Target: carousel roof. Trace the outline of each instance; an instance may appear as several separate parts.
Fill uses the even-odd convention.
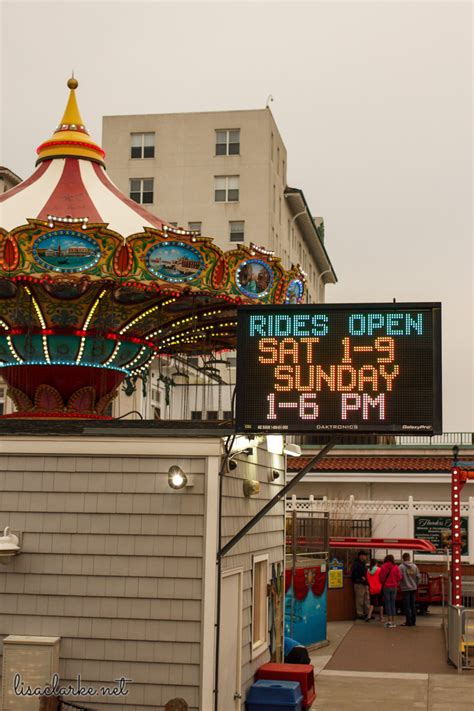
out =
[[[78,82],[73,78],[68,81],[70,92],[64,116],[53,136],[38,147],[37,169],[30,178],[0,196],[0,370],[19,411],[29,416],[101,416],[123,378],[146,372],[152,358],[187,353],[209,354],[236,346],[236,306],[241,303],[301,303],[305,295],[305,278],[297,265],[285,271],[278,256],[256,245],[242,246],[225,253],[209,238],[192,231],[176,228],[156,217],[122,194],[105,174],[103,150],[90,138],[74,97]]]
[[[8,230],[24,223],[26,217],[47,221],[52,216],[70,218],[74,220],[108,224],[110,229],[124,236],[139,232],[145,227],[163,228],[166,222],[156,217],[134,201],[125,196],[109,178],[104,167],[104,152],[90,137],[80,114],[75,95],[77,80],[69,79],[70,94],[62,120],[51,138],[41,144],[37,150],[38,158],[36,171],[25,181],[0,196],[0,226]]]

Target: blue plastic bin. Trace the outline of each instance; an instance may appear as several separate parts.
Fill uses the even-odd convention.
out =
[[[249,690],[246,701],[246,711],[302,711],[303,696],[301,690],[299,682],[261,679],[255,682]]]

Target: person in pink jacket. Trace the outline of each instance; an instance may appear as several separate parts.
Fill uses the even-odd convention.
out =
[[[385,604],[385,608],[388,619],[384,626],[390,628],[396,627],[395,621],[396,609],[396,599],[397,589],[402,577],[399,568],[395,563],[394,556],[390,554],[385,557],[384,562],[381,568],[379,579],[382,586]]]
[[[370,566],[367,571],[367,577],[370,599],[370,603],[367,616],[365,621],[368,622],[373,619],[372,614],[375,607],[378,607],[380,620],[383,623],[383,604],[381,590],[382,586],[380,582],[380,576],[381,568],[377,562],[373,557],[370,562]]]

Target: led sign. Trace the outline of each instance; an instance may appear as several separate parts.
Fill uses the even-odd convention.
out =
[[[238,324],[236,414],[237,430],[241,432],[325,432],[413,434],[434,434],[442,432],[441,401],[441,305],[437,303],[392,304],[251,306],[238,308]]]

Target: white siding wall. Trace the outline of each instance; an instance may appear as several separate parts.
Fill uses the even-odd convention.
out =
[[[113,680],[123,675],[135,680],[126,699],[114,704],[115,711],[159,709],[174,696],[184,696],[193,710],[198,708],[199,699],[204,494],[205,458],[159,457],[159,441],[155,457],[66,456],[28,456],[29,443],[25,439],[23,456],[0,456],[0,525],[22,532],[22,553],[0,572],[0,636],[19,635],[60,636],[60,681],[74,681],[79,673],[84,683],[115,686]],[[174,492],[167,486],[167,469],[174,462],[194,476],[194,488]],[[95,708],[111,708],[94,700],[89,704]],[[178,441],[176,451],[184,451]]]

